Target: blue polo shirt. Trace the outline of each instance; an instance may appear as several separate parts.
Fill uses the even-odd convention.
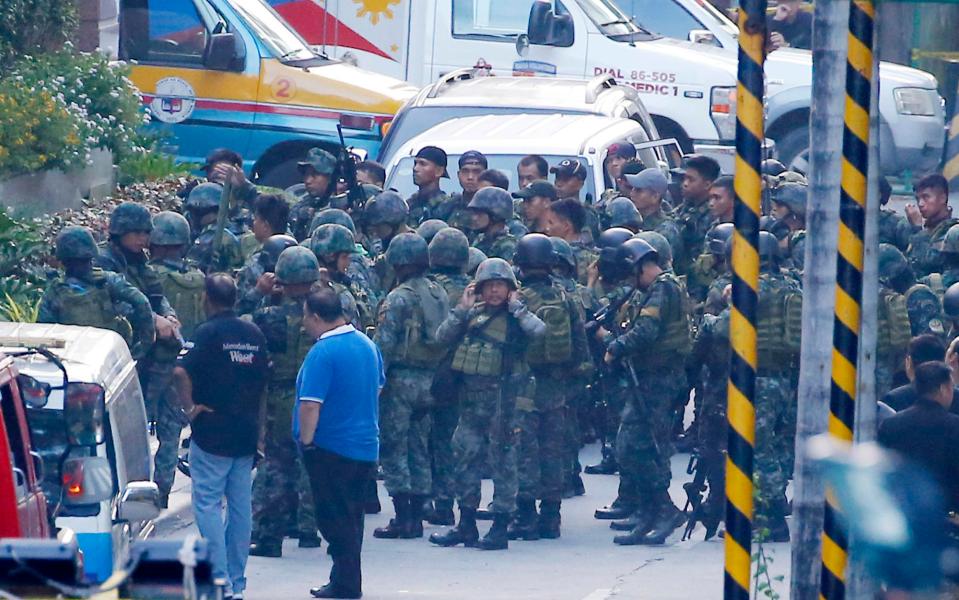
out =
[[[378,459],[379,442],[378,417],[378,395],[385,382],[383,359],[378,348],[367,336],[360,333],[351,325],[344,325],[322,335],[307,355],[297,377],[297,393],[293,416],[293,435],[295,440],[299,439],[299,408],[301,402],[318,402],[323,405],[313,441],[314,446],[354,460],[374,462]]]

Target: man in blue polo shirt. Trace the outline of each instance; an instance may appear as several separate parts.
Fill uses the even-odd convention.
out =
[[[323,537],[329,542],[329,550],[333,563],[329,584],[309,591],[316,598],[360,598],[362,594],[360,556],[363,533],[365,492],[374,474],[378,457],[378,394],[385,381],[382,355],[373,342],[347,322],[339,297],[331,287],[310,293],[305,303],[303,326],[318,340],[305,359],[298,376],[296,404],[294,408],[293,434],[300,447],[315,499],[317,524]]]

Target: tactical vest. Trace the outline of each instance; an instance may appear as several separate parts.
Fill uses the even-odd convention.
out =
[[[454,352],[451,369],[467,375],[475,375],[495,377],[502,375],[509,328],[509,317],[506,310],[499,310],[492,314],[480,310],[470,321],[464,338]]]
[[[205,276],[198,270],[185,267],[180,269],[168,264],[162,263],[154,265],[159,276],[165,296],[174,310],[181,325],[181,334],[186,339],[192,339],[196,327],[205,320],[205,314],[203,308],[203,295],[205,287]]]
[[[460,276],[458,280],[448,273],[430,273],[430,278],[441,286],[447,294],[449,307],[453,307],[457,305],[462,297],[466,286],[470,281],[466,275]]]
[[[692,344],[690,332],[689,310],[687,298],[682,281],[672,272],[663,272],[653,285],[667,285],[669,290],[667,296],[669,300],[666,306],[661,307],[659,336],[648,353],[644,353],[642,360],[635,363],[637,369],[649,370],[654,367],[675,364],[683,359],[689,354]],[[623,314],[626,320],[621,321],[622,331],[628,329],[630,322],[641,316],[645,307],[647,295],[636,292],[632,300],[626,303]]]
[[[763,273],[760,288],[757,310],[757,350],[760,369],[780,370],[790,367],[800,351],[802,316],[802,299],[797,290],[788,288],[785,281],[774,279]]]
[[[107,288],[106,276],[102,273],[94,273],[89,281],[81,282],[73,277],[69,281],[61,279],[54,283],[54,292],[59,301],[59,309],[58,322],[62,324],[93,327],[115,331],[130,345],[133,340],[133,332],[129,321],[118,313]]]
[[[393,291],[406,294],[413,299],[409,317],[404,324],[404,342],[400,350],[401,354],[396,360],[396,364],[420,368],[435,369],[446,354],[448,349],[436,340],[436,331],[447,315],[448,309],[445,293],[439,285],[423,277],[414,277],[403,282]]]
[[[878,323],[878,353],[884,356],[893,356],[903,353],[907,348],[912,335],[906,297],[886,288],[880,288]]]
[[[568,363],[572,357],[572,325],[566,293],[560,288],[546,282],[538,283],[522,288],[522,294],[529,310],[546,324],[546,334],[531,341],[526,352],[526,360],[530,366],[542,366]]]
[[[286,383],[295,381],[302,363],[315,341],[303,328],[302,299],[290,299],[286,298],[281,306],[271,308],[262,322],[265,326],[260,326],[268,342],[272,366],[271,383]],[[290,307],[289,303],[295,303],[295,307]]]

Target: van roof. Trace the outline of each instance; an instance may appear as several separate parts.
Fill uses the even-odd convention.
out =
[[[0,352],[9,352],[28,347],[45,346],[62,360],[71,380],[111,385],[119,380],[124,371],[134,368],[135,364],[123,339],[113,331],[95,328],[54,324],[41,324],[0,322]],[[63,380],[59,370],[44,357],[34,355],[16,360],[20,372],[58,386]]]
[[[448,154],[456,155],[472,149],[491,154],[541,154],[575,156],[583,156],[597,152],[600,146],[640,133],[645,139],[645,134],[639,124],[631,120],[597,115],[541,114],[517,114],[513,115],[491,115],[456,118],[444,122],[418,135],[405,144],[405,149],[395,155],[395,159],[414,154],[423,146],[434,145],[444,149]]]

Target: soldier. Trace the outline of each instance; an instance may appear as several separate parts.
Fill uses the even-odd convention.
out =
[[[370,306],[377,306],[381,298],[381,286],[373,268],[373,262],[369,252],[362,242],[363,235],[358,232],[353,218],[346,212],[340,209],[332,208],[326,208],[317,213],[311,226],[313,233],[321,225],[329,223],[341,225],[349,229],[356,242],[356,252],[350,255],[351,259],[347,272],[353,282],[364,290],[370,301]]]
[[[253,540],[250,555],[279,558],[282,554],[282,540],[288,530],[288,520],[295,515],[300,547],[318,547],[320,543],[314,517],[312,495],[291,432],[292,413],[295,397],[295,383],[300,366],[315,341],[303,328],[303,303],[311,288],[320,278],[319,266],[312,252],[306,248],[296,246],[284,250],[277,261],[275,272],[276,282],[282,291],[282,298],[277,305],[260,308],[251,316],[266,338],[272,366],[271,376],[267,387],[265,457],[258,469],[253,488]]]
[[[912,235],[906,255],[916,275],[922,277],[934,272],[941,272],[942,266],[940,254],[936,247],[951,227],[959,222],[951,217],[951,209],[948,204],[948,183],[942,175],[932,174],[924,177],[914,186],[918,207],[911,204],[906,205],[906,213],[909,223],[918,231]]]
[[[536,155],[527,155],[520,160],[517,166],[517,176],[518,188],[521,190],[526,188],[534,181],[547,180],[549,173],[549,164],[542,156]]]
[[[439,186],[441,179],[450,177],[447,171],[448,158],[445,151],[435,146],[424,146],[417,153],[414,159],[413,180],[418,190],[406,200],[409,207],[409,218],[408,225],[412,228],[431,218],[441,218],[447,214],[439,215],[438,211],[450,201],[449,197]]]
[[[433,217],[444,221],[468,235],[471,231],[470,227],[471,219],[467,208],[474,194],[480,187],[479,175],[488,168],[487,158],[481,153],[475,150],[468,150],[462,154],[458,160],[458,169],[457,174],[462,192],[453,194],[449,201],[436,207]]]
[[[248,240],[252,239],[250,228],[250,209],[258,194],[256,186],[246,179],[243,169],[243,160],[239,153],[226,148],[216,148],[209,153],[202,168],[206,176],[206,182],[222,185],[229,180],[232,186],[232,192],[237,204],[231,211],[228,228],[241,240],[241,245],[244,251],[243,255],[247,256]],[[194,179],[176,193],[183,201],[188,197],[190,192],[198,185],[205,182],[201,179]]]
[[[529,310],[546,324],[545,335],[530,342],[524,355],[534,380],[535,392],[530,404],[517,402],[516,407],[519,425],[517,513],[509,532],[510,539],[536,540],[540,538],[553,539],[560,537],[560,511],[565,475],[566,397],[577,373],[583,365],[582,357],[588,356],[582,312],[573,297],[552,279],[551,270],[555,262],[555,255],[549,238],[542,234],[528,234],[519,241],[514,259],[515,264],[521,271],[522,296]],[[538,518],[536,499],[540,500]]]
[[[421,237],[429,244],[436,234],[449,226],[446,222],[438,219],[430,219],[425,221],[417,227],[416,232]]]
[[[588,283],[588,268],[597,259],[597,254],[593,246],[592,239],[585,235],[586,211],[582,204],[572,199],[563,199],[552,203],[546,212],[545,225],[545,233],[550,236],[560,237],[569,243],[573,248],[579,271],[577,276],[579,283]]]
[[[907,251],[910,238],[919,229],[913,227],[906,218],[894,210],[886,208],[891,198],[892,192],[891,186],[886,177],[881,175],[879,179],[879,186],[881,206],[879,214],[879,242],[893,245],[903,252]]]
[[[952,284],[946,291],[943,297],[942,303],[944,315],[948,322],[947,339],[954,340],[959,334],[959,284]]]
[[[69,226],[62,229],[56,238],[55,247],[56,258],[63,266],[63,274],[50,282],[40,301],[37,321],[41,323],[59,323],[69,325],[89,326],[113,330],[123,337],[135,359],[141,360],[152,346],[155,338],[154,316],[146,296],[119,274],[101,270],[92,265],[99,252],[89,228]]]
[[[618,186],[622,180],[621,176],[624,165],[631,161],[635,161],[637,156],[635,146],[627,140],[610,144],[607,152],[607,156],[604,162],[604,169],[607,180],[614,187],[608,188],[604,191],[596,205],[597,209],[608,213],[608,206],[614,199],[626,196]]]
[[[150,241],[151,265],[159,276],[165,296],[175,311],[180,324],[180,334],[185,341],[190,341],[197,326],[206,319],[203,310],[204,274],[183,259],[191,239],[189,223],[180,213],[165,211],[156,215]],[[182,345],[177,340],[158,341],[150,357],[148,394],[145,399],[149,421],[156,423],[156,434],[159,445],[154,460],[154,479],[160,491],[161,506],[166,507],[174,479],[181,430],[188,422],[181,410],[173,380],[173,370]]]
[[[223,192],[222,186],[215,183],[204,183],[195,187],[184,202],[183,207],[191,224],[191,228],[196,236],[192,246],[188,251],[187,258],[197,264],[200,269],[207,273],[218,271],[226,271],[241,267],[243,263],[243,255],[240,243],[236,236],[226,228],[223,232],[219,256],[214,256],[213,244],[215,240],[218,212]]]
[[[674,210],[674,217],[681,227],[684,250],[682,261],[677,265],[679,273],[687,273],[688,261],[701,254],[706,232],[712,224],[713,220],[708,204],[710,187],[721,174],[719,165],[713,158],[701,155],[692,155],[685,158],[685,168],[680,170],[683,177],[682,182],[683,203]]]
[[[415,231],[408,226],[409,214],[409,208],[406,202],[394,191],[388,190],[379,194],[367,204],[365,212],[365,220],[369,235],[376,239],[380,248],[385,251],[393,238],[398,234]],[[376,258],[374,264],[374,272],[380,283],[380,293],[388,293],[395,284],[395,275],[382,252]]]
[[[731,222],[719,222],[709,229],[706,234],[703,253],[693,261],[687,281],[687,285],[691,298],[697,303],[696,312],[700,313],[712,287],[715,280],[728,270],[725,260],[725,242],[730,239],[735,228]]]
[[[509,193],[499,188],[489,187],[480,190],[474,195],[468,207],[472,214],[471,228],[479,234],[472,244],[487,256],[511,260],[515,251],[517,240],[506,228],[507,221],[513,217],[513,203]]]
[[[942,271],[932,273],[920,279],[920,283],[927,285],[941,298],[949,287],[959,280],[959,225],[954,225],[948,229],[942,240],[936,247],[940,254]]]
[[[432,525],[454,525],[453,502],[455,498],[454,461],[452,445],[452,437],[459,418],[459,388],[452,373],[452,353],[448,352],[446,357],[440,364],[434,377],[433,392],[433,406],[431,410],[430,451],[432,458],[432,475],[434,510],[426,518]],[[471,248],[465,235],[457,229],[447,228],[437,233],[428,246],[430,266],[429,278],[443,287],[451,307],[458,304],[471,278],[466,272]]]
[[[717,178],[709,188],[708,207],[714,224],[733,223],[735,199],[734,181],[732,176],[725,175]]]
[[[274,194],[264,194],[257,197],[253,204],[253,235],[257,243],[257,248],[251,253],[238,273],[236,278],[239,297],[237,307],[239,314],[247,314],[254,310],[262,297],[257,288],[257,283],[266,271],[263,265],[274,264],[279,254],[277,251],[270,261],[261,255],[264,243],[273,236],[282,235],[292,240],[286,233],[289,215],[289,205],[284,197]]]
[[[364,160],[356,164],[357,182],[361,185],[374,185],[382,190],[385,184],[386,172],[382,164],[372,160]]]
[[[387,251],[386,258],[397,274],[397,285],[389,294],[380,309],[374,339],[383,354],[386,383],[380,397],[381,464],[386,488],[393,500],[396,515],[387,526],[374,530],[374,537],[387,539],[423,537],[423,505],[432,493],[431,470],[428,446],[432,402],[431,387],[435,370],[447,350],[436,339],[436,332],[449,310],[447,295],[442,286],[424,277],[429,265],[428,247],[424,239],[413,233],[404,233],[394,238]]]
[[[732,284],[730,265],[732,247],[731,240],[736,227],[728,223],[723,223],[713,227],[707,234],[705,248],[711,257],[712,265],[710,271],[713,277],[709,284],[702,307],[703,314],[719,315],[727,305],[724,293],[727,286]]]
[[[808,187],[801,183],[782,183],[773,189],[770,197],[773,208],[772,214],[778,222],[788,227],[789,232],[780,243],[786,267],[802,271],[804,262],[805,221]]]
[[[347,273],[353,254],[357,252],[355,241],[351,232],[346,227],[336,224],[324,224],[317,229],[310,241],[310,248],[316,257],[321,267],[327,269],[330,284],[340,297],[345,316],[358,330],[367,331],[375,325],[374,308],[364,290],[354,283]]]
[[[640,512],[639,523],[630,533],[615,537],[614,542],[621,545],[646,544],[662,544],[671,532],[683,523],[683,515],[669,499],[671,407],[676,397],[686,386],[683,364],[690,349],[688,301],[682,284],[674,274],[659,267],[656,250],[644,240],[634,239],[624,243],[617,252],[619,262],[631,273],[630,278],[637,289],[620,313],[620,332],[611,332],[601,327],[595,334],[606,346],[605,363],[622,363],[629,378],[629,392],[616,440],[617,461],[620,467],[620,498]]]
[[[546,326],[540,319],[528,311],[518,291],[518,285],[509,263],[499,258],[488,258],[478,268],[473,283],[467,287],[460,301],[440,327],[436,335],[440,343],[454,345],[452,369],[462,375],[462,393],[459,422],[452,438],[456,459],[457,500],[460,508],[460,522],[444,534],[435,533],[430,536],[431,543],[443,546],[462,544],[488,550],[506,549],[508,545],[507,529],[511,513],[516,509],[517,479],[515,445],[516,430],[515,409],[517,403],[531,402],[528,367],[523,359],[528,342],[545,334]],[[476,525],[476,514],[481,496],[481,480],[488,457],[494,486],[493,506],[494,522],[485,537],[479,541]]]
[[[479,265],[488,258],[481,250],[471,246],[469,249],[467,269],[466,270],[466,274],[471,277],[474,277]]]
[[[642,228],[643,220],[635,206],[629,198],[618,197],[606,203],[606,210],[605,214],[607,227],[620,227],[628,229],[634,232],[639,232]]]
[[[263,244],[260,250],[251,257],[257,259],[255,264],[249,262],[240,273],[244,286],[238,289],[237,313],[241,315],[252,314],[265,300],[276,294],[275,266],[280,255],[285,249],[298,245],[295,239],[288,235],[274,235],[267,239]],[[249,281],[254,281],[251,287]]]
[[[530,232],[541,233],[545,232],[545,214],[551,203],[557,200],[557,193],[554,186],[545,180],[536,180],[521,190],[512,194],[513,198],[520,200],[520,211],[523,216],[525,226]]]
[[[299,241],[306,239],[310,233],[309,229],[316,212],[328,207],[336,184],[333,175],[336,170],[337,162],[333,154],[321,148],[315,147],[308,151],[304,160],[298,163],[298,169],[303,179],[302,190],[297,192],[299,198],[290,210],[290,229],[294,237]]]
[[[664,211],[663,198],[669,186],[666,177],[659,168],[648,168],[635,175],[627,174],[625,178],[630,186],[630,198],[640,213],[643,219],[643,231],[654,231],[662,235],[669,241],[674,259],[684,263],[687,250],[684,244],[680,225]]]
[[[583,230],[584,240],[591,244],[598,238],[601,232],[601,222],[598,212],[592,205],[593,200],[588,193],[585,201],[579,196],[587,178],[587,168],[578,159],[565,159],[556,165],[550,168],[550,173],[555,174],[554,183],[559,200],[572,199],[581,204],[585,211]]]

